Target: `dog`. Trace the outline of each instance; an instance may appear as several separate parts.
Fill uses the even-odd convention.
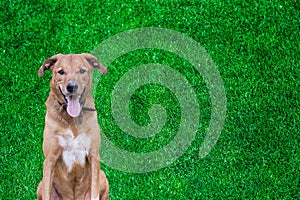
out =
[[[108,199],[109,184],[105,174],[100,168],[100,157],[99,153],[100,141],[100,130],[97,119],[97,114],[95,108],[93,99],[89,92],[90,92],[92,81],[91,73],[93,69],[99,69],[105,76],[107,69],[92,54],[84,53],[82,54],[58,54],[46,59],[38,71],[38,76],[42,77],[46,69],[52,71],[52,78],[50,82],[50,92],[46,104],[47,110],[46,114],[43,141],[43,152],[45,157],[43,171],[43,178],[38,187],[37,192],[37,198],[40,200],[90,200],[99,199],[104,200]]]

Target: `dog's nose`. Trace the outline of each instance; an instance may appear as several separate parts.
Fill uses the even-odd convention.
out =
[[[78,85],[74,82],[70,82],[68,83],[66,88],[68,92],[73,93],[77,92],[78,88]]]

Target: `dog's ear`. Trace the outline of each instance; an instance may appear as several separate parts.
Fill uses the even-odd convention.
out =
[[[45,60],[44,62],[38,71],[38,76],[41,77],[43,76],[45,70],[52,70],[54,65],[57,61],[57,60],[63,56],[63,54],[58,54],[56,55],[55,55]]]
[[[98,69],[103,73],[101,74],[105,75],[107,74],[107,70],[105,66],[101,63],[99,61],[96,57],[91,54],[85,53],[80,54],[90,63],[90,65],[97,69]]]

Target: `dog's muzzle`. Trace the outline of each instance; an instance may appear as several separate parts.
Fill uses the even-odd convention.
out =
[[[78,117],[80,114],[82,110],[89,111],[97,111],[93,108],[86,107],[84,106],[85,102],[84,98],[86,88],[83,89],[83,91],[80,96],[76,95],[77,96],[73,95],[78,91],[78,86],[76,83],[72,82],[70,82],[66,87],[68,94],[65,95],[62,91],[62,90],[59,86],[59,90],[64,99],[64,103],[61,103],[61,102],[57,100],[61,107],[72,117]]]

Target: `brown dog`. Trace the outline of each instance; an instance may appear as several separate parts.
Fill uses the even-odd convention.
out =
[[[39,200],[75,200],[108,199],[108,182],[104,173],[100,168],[100,158],[99,154],[100,138],[100,130],[97,119],[97,115],[94,108],[94,102],[89,92],[91,88],[91,72],[93,68],[99,69],[104,74],[108,73],[106,69],[92,54],[67,54],[69,55],[58,54],[46,60],[38,71],[39,78],[42,76],[45,70],[52,70],[52,78],[50,84],[51,90],[48,98],[46,102],[47,111],[45,121],[43,148],[45,159],[43,173],[43,178],[38,187],[37,194]]]

